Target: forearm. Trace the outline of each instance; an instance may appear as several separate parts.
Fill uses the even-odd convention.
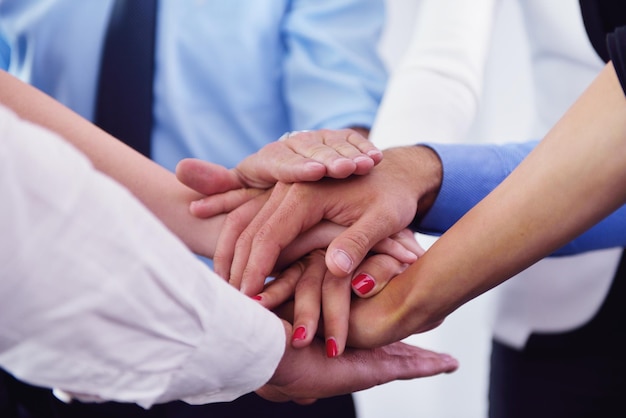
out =
[[[480,0],[469,2],[454,0],[428,0],[422,1],[413,26],[414,30],[413,36],[402,59],[390,77],[372,132],[372,141],[382,147],[405,145],[426,141],[448,142],[464,140],[476,114],[482,89],[484,71],[496,9],[496,0]]]
[[[33,87],[23,83],[5,72],[0,71],[0,102],[15,112],[21,117],[56,132],[86,155],[98,170],[108,175],[126,187],[134,194],[194,251],[209,257],[213,255],[215,243],[221,221],[220,217],[203,221],[190,215],[187,205],[202,196],[178,182],[173,174],[106,133],[58,102]]]
[[[59,388],[69,392],[144,405],[183,398],[199,402],[231,400],[254,389],[270,378],[284,349],[284,330],[277,318],[258,304],[242,295],[213,273],[124,188],[93,168],[87,159],[59,137],[40,127],[19,119],[0,106],[0,194],[4,199],[0,209],[0,263],[3,267],[0,293],[3,309],[0,319],[0,365],[18,378],[39,386]]]
[[[499,144],[426,144],[435,151],[442,162],[443,172],[442,183],[437,198],[419,224],[414,225],[417,231],[429,234],[440,235],[447,230],[466,213],[499,185],[535,147],[539,141],[530,141],[525,143]],[[584,252],[616,247],[626,246],[626,207],[622,206],[599,223],[552,253],[556,256],[578,254]]]
[[[378,299],[372,307],[359,307],[365,311],[373,309],[388,313],[386,323],[380,325],[382,332],[393,324],[402,324],[403,328],[393,334],[394,338],[403,337],[437,323],[462,304],[495,286],[559,248],[623,204],[626,199],[626,169],[626,100],[610,64],[598,78],[540,143],[507,179],[443,235],[424,256],[391,282],[374,300]]]

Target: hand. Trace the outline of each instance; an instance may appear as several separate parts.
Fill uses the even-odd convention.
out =
[[[344,277],[352,273],[375,244],[383,239],[404,229],[414,218],[419,207],[427,207],[436,195],[441,179],[441,164],[434,152],[427,147],[405,147],[385,151],[385,159],[367,176],[352,177],[344,180],[324,179],[313,183],[277,184],[273,190],[255,198],[230,213],[226,218],[217,245],[215,256],[216,271],[247,294],[256,294],[261,290],[265,277],[269,276],[282,249],[287,246],[298,236],[324,219],[349,227],[329,244],[326,254],[326,263],[330,272],[338,277]]]
[[[245,159],[233,169],[229,170],[219,165],[196,159],[185,159],[180,161],[176,168],[176,175],[181,182],[196,191],[208,196],[233,190],[234,193],[227,194],[221,204],[212,206],[202,206],[202,200],[193,204],[192,211],[196,216],[205,218],[229,211],[259,193],[253,189],[267,189],[279,181],[287,183],[301,181],[315,181],[325,177],[344,178],[353,174],[360,175],[367,173],[382,160],[383,153],[363,136],[352,129],[293,132],[285,135],[283,140],[272,142]]]
[[[246,184],[259,188],[267,188],[279,181],[287,183],[302,181],[316,181],[325,176],[333,178],[345,178],[353,174],[360,175],[366,174],[383,159],[383,153],[379,150],[365,137],[353,129],[329,130],[324,129],[315,131],[299,131],[287,133],[278,141],[273,142],[265,146],[259,151],[244,159],[235,169]]]
[[[309,403],[316,399],[350,393],[399,379],[405,380],[453,372],[458,368],[458,362],[450,356],[433,352],[399,342],[375,349],[347,349],[341,358],[329,359],[323,354],[325,350],[323,342],[317,340],[307,347],[296,349],[289,344],[288,339],[284,355],[274,375],[267,384],[255,392],[267,400],[281,402],[291,400],[301,403]],[[291,336],[291,325],[284,321],[286,334]]]
[[[291,340],[294,347],[303,347],[311,343],[316,334],[325,336],[328,357],[342,355],[346,344],[350,311],[351,295],[350,282],[355,292],[364,296],[377,293],[394,277],[406,269],[408,264],[386,254],[370,254],[358,269],[351,283],[348,277],[339,278],[329,273],[325,263],[323,250],[316,250],[291,265],[279,274],[255,298],[265,307],[272,310],[293,299],[288,316],[282,316],[291,320],[294,330]],[[417,245],[420,250],[416,255],[420,256],[424,252],[416,241],[413,232],[405,230],[397,237]],[[318,334],[320,315],[324,325]],[[280,312],[289,311],[281,307]]]

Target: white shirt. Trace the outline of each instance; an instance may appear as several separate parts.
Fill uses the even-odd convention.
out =
[[[55,387],[84,399],[101,399],[134,402],[144,406],[176,399],[197,403],[228,401],[256,389],[269,380],[282,356],[285,344],[285,331],[280,320],[272,313],[238,292],[212,272],[124,188],[95,170],[84,156],[56,135],[20,119],[0,106],[0,266],[0,366],[24,381],[41,386]]]
[[[461,0],[423,0],[418,11],[414,36],[402,61],[392,75],[371,135],[372,142],[384,148],[421,142],[459,142],[465,139],[476,115],[485,82],[485,70],[492,32],[497,16],[498,0],[465,1]],[[522,348],[532,332],[560,332],[573,329],[591,319],[608,293],[622,250],[617,248],[574,256],[545,259],[500,286],[494,330],[495,338],[513,347]],[[578,0],[524,0],[519,2],[527,28],[534,84],[533,95],[535,113],[532,122],[533,139],[541,138],[556,122],[605,65],[594,51],[586,35]]]

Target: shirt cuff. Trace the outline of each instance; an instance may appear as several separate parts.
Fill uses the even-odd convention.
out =
[[[440,191],[433,205],[417,226],[418,232],[436,235],[442,234],[498,185],[521,161],[535,145],[537,141],[523,143],[498,145],[494,144],[438,144],[432,143],[422,144],[434,150],[438,155],[442,163],[443,175]]]

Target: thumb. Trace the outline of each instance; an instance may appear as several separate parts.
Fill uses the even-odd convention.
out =
[[[220,165],[198,159],[188,158],[180,161],[176,167],[176,175],[178,180],[190,188],[204,195],[211,195],[245,187],[244,186],[235,172]]]
[[[354,272],[357,266],[362,262],[374,245],[383,239],[388,237],[402,230],[405,226],[399,226],[395,227],[393,222],[389,222],[377,216],[362,217],[351,226],[339,235],[329,244],[326,255],[326,264],[329,270],[335,275],[339,277],[344,277]]]

